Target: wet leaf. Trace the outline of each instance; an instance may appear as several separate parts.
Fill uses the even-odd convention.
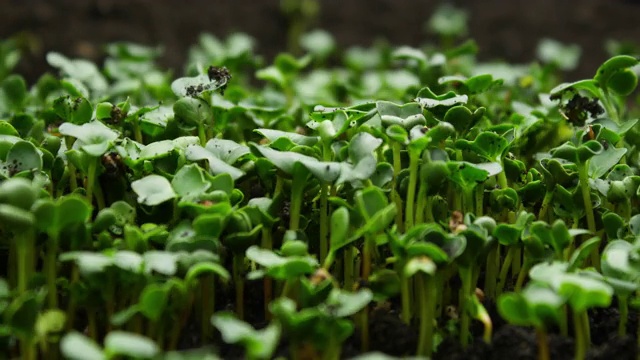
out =
[[[134,333],[117,330],[114,330],[106,335],[104,342],[105,351],[111,354],[116,354],[139,358],[151,358],[160,353],[160,350],[156,344],[150,339],[144,336]]]
[[[109,150],[113,146],[113,142],[118,138],[119,134],[108,127],[99,121],[94,121],[81,125],[77,125],[70,123],[63,123],[59,128],[59,132],[63,135],[73,137],[78,139],[80,148],[89,155],[95,157],[101,156]]]
[[[93,340],[78,332],[73,331],[65,335],[60,342],[60,348],[63,355],[67,358],[73,360],[102,360],[106,359],[106,356],[98,344],[96,344]]]
[[[149,175],[141,179],[132,182],[131,186],[133,190],[138,196],[138,203],[150,206],[157,205],[174,198],[177,196],[169,181],[165,178],[159,175]]]

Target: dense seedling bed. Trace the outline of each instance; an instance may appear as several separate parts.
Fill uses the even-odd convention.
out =
[[[276,359],[383,359],[412,356],[446,359],[573,359],[598,358],[634,359],[640,335],[637,309],[640,279],[640,136],[636,96],[638,59],[617,53],[592,72],[594,77],[567,83],[562,74],[577,63],[580,51],[549,40],[540,43],[538,59],[528,64],[479,63],[475,43],[444,36],[440,47],[377,46],[347,49],[339,55],[330,35],[318,31],[303,36],[301,57],[283,53],[268,63],[254,53],[250,37],[238,33],[222,41],[206,34],[192,49],[184,71],[165,72],[154,63],[160,50],[128,43],[109,44],[103,65],[49,52],[50,72],[31,85],[11,70],[19,58],[10,40],[0,46],[0,352],[16,359]]]

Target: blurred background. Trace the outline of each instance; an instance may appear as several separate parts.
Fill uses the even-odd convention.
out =
[[[209,33],[222,40],[234,32],[244,32],[254,39],[254,52],[263,55],[267,61],[281,50],[300,52],[298,36],[312,29],[324,29],[334,37],[338,50],[354,45],[367,47],[382,40],[394,45],[420,46],[428,43],[445,42],[460,43],[469,37],[478,43],[480,60],[505,60],[513,63],[526,62],[536,59],[539,41],[544,38],[555,39],[566,45],[576,44],[582,50],[578,65],[567,68],[570,79],[588,76],[612,53],[634,52],[640,40],[640,1],[620,0],[539,0],[535,1],[515,0],[451,1],[416,0],[274,0],[247,1],[237,0],[71,0],[0,0],[0,39],[14,38],[23,55],[17,70],[32,82],[45,71],[51,71],[45,60],[45,53],[54,50],[71,57],[81,57],[100,62],[104,55],[104,44],[116,41],[129,41],[149,45],[162,45],[163,53],[159,60],[160,65],[180,74],[189,54],[189,48],[198,42],[201,33]],[[441,7],[444,3],[462,11]]]

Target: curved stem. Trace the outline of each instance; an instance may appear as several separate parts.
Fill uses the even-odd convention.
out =
[[[582,194],[587,221],[588,230],[593,234],[597,233],[596,232],[596,227],[594,213],[592,205],[591,194],[591,190],[588,181],[588,161],[578,165],[579,179],[580,187]],[[600,269],[600,256],[598,247],[597,246],[591,254],[591,260],[592,264],[596,269]]]
[[[401,300],[402,304],[401,317],[402,321],[406,324],[410,324],[411,318],[411,301],[409,289],[409,278],[403,275],[400,280]],[[401,269],[405,266],[399,266],[399,269]],[[398,272],[402,274],[402,270]]]
[[[521,289],[528,274],[530,267],[530,261],[525,261],[524,265],[521,268],[516,282],[514,291],[519,293]]]
[[[426,186],[427,186],[425,182],[421,182],[419,185],[418,196],[416,207],[415,224],[421,224],[425,222],[425,218],[426,210],[428,203],[427,191]]]
[[[77,170],[75,166],[69,161],[67,161],[67,166],[69,177],[69,183],[71,192],[73,192],[77,187]],[[65,137],[65,141],[66,147],[68,150],[72,149],[75,139],[71,137]]]
[[[483,216],[484,204],[484,185],[479,183],[476,187],[475,192],[475,213],[476,217],[478,217]]]
[[[269,305],[273,297],[273,281],[271,277],[265,276],[263,281],[264,307],[264,312],[266,320],[271,320],[271,314],[269,311]],[[261,245],[263,249],[272,250],[272,243],[271,228],[263,227],[262,230],[262,240]]]
[[[600,96],[600,99],[605,108],[605,109],[611,120],[615,122],[616,124],[620,124],[620,118],[619,114],[611,100],[612,100],[610,96],[608,91],[606,89],[602,89],[602,96]]]
[[[134,137],[136,141],[137,142],[142,144],[143,142],[143,136],[141,130],[141,128],[139,123],[139,119],[137,116],[133,121],[133,125]]]
[[[404,232],[402,206],[402,200],[397,190],[398,181],[397,183],[398,176],[402,168],[401,159],[401,144],[395,141],[392,146],[394,176],[392,184],[392,194],[393,200],[396,205],[397,212],[395,221],[398,228],[399,232]]]
[[[354,279],[354,249],[352,246],[348,246],[344,251],[343,271],[344,275],[344,288],[350,291],[353,289]]]
[[[471,295],[472,291],[472,268],[471,267],[467,268],[459,268],[460,275],[462,284],[459,311],[461,317],[460,324],[460,341],[464,349],[468,346],[469,342],[470,332],[470,318],[469,313],[467,308],[467,304]]]
[[[296,231],[299,229],[299,223],[302,204],[303,200],[305,183],[304,181],[305,179],[300,176],[294,176],[291,187],[290,212],[290,220],[289,229]]]
[[[544,328],[538,327],[535,332],[536,334],[536,339],[538,346],[538,353],[537,360],[550,360],[550,354],[547,334]]]
[[[106,206],[104,194],[101,187],[100,182],[96,182],[94,191],[95,195],[96,202],[98,207],[98,210],[103,210]]]
[[[97,166],[98,162],[98,158],[92,157],[89,161],[87,172],[86,196],[86,198],[90,204],[93,204],[93,190],[96,178]]]
[[[198,136],[202,147],[206,146],[207,140],[205,125],[201,122],[199,122],[197,127],[198,131]]]
[[[489,252],[487,259],[485,275],[484,284],[484,290],[485,296],[492,299],[496,299],[496,278],[498,273],[499,259],[499,253],[498,251],[500,244],[496,244]]]
[[[233,271],[235,286],[235,307],[236,313],[239,319],[242,320],[244,319],[244,258],[243,254],[236,254],[233,258]]]
[[[57,233],[52,233],[49,237],[49,241],[47,245],[46,263],[47,269],[47,277],[48,305],[50,309],[54,309],[58,307],[57,288],[56,282],[57,278],[57,262],[58,244],[59,242]]]
[[[574,358],[577,360],[582,360],[586,358],[587,349],[588,347],[584,325],[581,312],[573,311],[573,315],[575,336],[575,351]]]
[[[516,246],[510,246],[508,250],[501,268],[498,281],[499,281],[496,290],[496,297],[500,295],[504,289],[504,287],[507,277],[508,272],[514,255]]]
[[[546,218],[548,211],[548,210],[552,201],[554,192],[553,191],[549,191],[547,190],[544,196],[542,203],[537,219],[540,220],[545,220],[546,222]]]
[[[33,230],[28,230],[21,233],[15,237],[16,245],[15,249],[18,256],[17,262],[18,264],[18,291],[20,295],[27,291],[29,282],[32,276],[34,267],[35,239]]]
[[[618,296],[619,316],[618,336],[622,337],[626,335],[626,328],[628,317],[628,301],[627,296]]]
[[[419,153],[415,153],[414,151],[409,151],[410,166],[409,167],[409,182],[407,191],[405,215],[405,231],[408,231],[412,226],[413,228],[414,220],[415,194],[417,183],[419,160]]]
[[[418,348],[417,355],[422,356],[431,357],[433,350],[433,340],[435,313],[435,309],[437,298],[437,289],[434,277],[426,274],[419,274],[417,284],[417,288],[419,297],[420,321],[420,326]]]
[[[320,242],[319,246],[320,250],[320,260],[321,264],[326,259],[329,249],[329,228],[328,203],[328,198],[329,184],[323,183],[320,190]]]
[[[208,275],[203,277],[201,284],[201,302],[202,310],[201,323],[202,345],[204,345],[211,340],[211,318],[215,311],[215,288],[214,290],[215,279],[213,275]],[[241,315],[239,314],[240,319],[242,319]]]

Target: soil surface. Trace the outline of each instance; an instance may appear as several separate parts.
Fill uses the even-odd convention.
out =
[[[178,3],[172,0],[80,0],[0,0],[0,39],[19,34],[28,53],[23,59],[19,71],[32,81],[44,71],[49,69],[44,59],[46,52],[55,50],[70,56],[100,60],[101,46],[111,41],[126,40],[152,45],[162,44],[166,51],[160,63],[179,74],[186,59],[188,47],[196,41],[202,31],[224,36],[235,31],[243,31],[255,37],[259,46],[257,52],[270,57],[285,48],[287,20],[279,10],[280,0],[191,0]],[[566,42],[574,42],[582,46],[583,54],[579,68],[572,74],[572,78],[591,76],[597,67],[607,56],[603,45],[605,40],[611,38],[635,41],[640,38],[640,29],[637,25],[637,19],[640,14],[640,1],[628,0],[539,1],[509,0],[449,1],[469,11],[469,36],[478,41],[481,59],[501,58],[513,62],[524,62],[534,58],[537,41],[543,37],[551,37]],[[319,16],[311,26],[325,29],[334,34],[341,48],[351,45],[369,45],[377,39],[385,38],[392,44],[417,46],[436,39],[424,30],[425,23],[439,1],[421,0],[361,0],[339,1],[323,1]]]

